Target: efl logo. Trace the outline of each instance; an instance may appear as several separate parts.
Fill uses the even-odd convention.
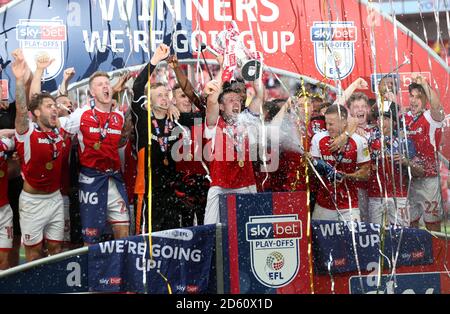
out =
[[[324,76],[329,79],[342,79],[348,76],[353,70],[355,63],[354,43],[357,41],[357,30],[353,22],[328,22],[320,21],[314,23],[310,30],[310,39],[314,46],[314,50],[315,64],[318,71]]]
[[[277,288],[282,287],[290,283],[296,276],[300,267],[299,248],[299,241],[302,237],[302,223],[295,214],[289,215],[257,216],[249,216],[249,221],[246,225],[246,238],[249,243],[250,247],[251,264],[253,273],[259,282],[266,286],[273,288]]]
[[[20,19],[19,22],[16,26],[16,37],[23,51],[25,59],[30,69],[34,72],[36,68],[36,58],[43,53],[49,54],[50,59],[54,59],[53,63],[47,68],[43,76],[43,80],[50,80],[57,76],[61,71],[64,65],[64,46],[67,36],[66,27],[62,20],[32,20]]]

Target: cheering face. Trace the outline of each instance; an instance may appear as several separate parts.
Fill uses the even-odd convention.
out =
[[[111,87],[109,78],[102,76],[98,76],[93,79],[90,86],[90,91],[91,95],[95,98],[98,103],[105,105],[110,105],[112,102],[112,87]]]
[[[409,95],[410,105],[411,113],[415,116],[424,110],[425,103],[424,105],[422,98],[422,94],[416,89],[412,89],[412,90]]]
[[[72,103],[69,98],[65,96],[62,96],[57,98],[56,102],[58,109],[58,116],[60,117],[67,116],[71,111],[72,113],[73,109]]]
[[[177,89],[173,91],[175,105],[180,112],[184,113],[188,113],[192,111],[192,107],[189,99],[184,93],[181,88]]]
[[[235,118],[237,117],[241,110],[241,97],[238,93],[232,92],[228,93],[223,96],[223,102],[224,103],[220,104],[220,108],[223,112],[226,117]]]
[[[363,99],[359,99],[352,102],[350,108],[350,115],[358,119],[358,126],[363,127],[365,127],[367,123],[370,110],[370,107],[367,102]]]
[[[44,98],[38,108],[34,110],[34,113],[38,121],[39,122],[44,126],[48,128],[52,128],[56,127],[57,123],[58,116],[58,112],[55,101],[53,99],[49,98]]]
[[[154,109],[166,111],[168,110],[170,102],[169,96],[169,92],[165,86],[158,86],[158,87],[151,89],[151,105]]]
[[[343,118],[340,118],[338,114],[336,113],[331,113],[333,114],[329,114],[325,115],[325,119],[327,131],[328,131],[331,138],[335,138],[337,137],[344,132],[347,125],[347,120]]]

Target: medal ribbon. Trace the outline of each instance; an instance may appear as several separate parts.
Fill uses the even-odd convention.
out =
[[[158,142],[163,153],[165,152],[167,153],[168,146],[169,130],[172,129],[172,123],[168,121],[168,119],[165,120],[165,124],[163,136],[160,137],[161,132],[157,122],[153,117],[153,114],[151,120],[153,125],[155,129],[156,136],[158,137]]]
[[[50,137],[47,133],[47,132],[42,131],[38,124],[35,123],[35,128],[39,131],[43,133],[47,138],[52,146],[52,161],[56,159],[59,155],[58,149],[57,147],[55,138]],[[53,129],[51,132],[53,133],[62,140],[62,138],[60,135],[58,130],[57,129]]]
[[[100,131],[100,135],[99,142],[101,143],[105,139],[107,135],[107,131],[109,128],[109,124],[111,116],[112,109],[112,105],[110,108],[109,114],[107,119],[103,127],[101,127],[101,124],[99,119],[97,115],[96,114],[94,107],[95,107],[95,103],[94,98],[91,98],[90,100],[90,104],[93,117],[98,123],[98,124]]]

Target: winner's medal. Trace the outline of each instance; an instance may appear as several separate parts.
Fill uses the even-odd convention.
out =
[[[163,161],[163,164],[166,166],[170,165],[169,164],[169,162],[167,158],[166,157]]]
[[[47,170],[52,170],[53,168],[53,163],[51,162],[47,162],[45,166]]]
[[[239,161],[238,163],[239,167],[243,168],[241,167],[244,167],[244,161],[240,160]]]
[[[100,142],[96,142],[93,146],[93,147],[95,150],[99,150],[101,146],[101,143]]]
[[[192,161],[193,157],[193,156],[190,152],[188,155],[187,153],[186,160],[188,161]]]
[[[5,172],[2,170],[0,170],[0,178],[3,178],[5,176]]]

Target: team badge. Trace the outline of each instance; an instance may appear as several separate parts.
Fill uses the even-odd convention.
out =
[[[18,24],[16,26],[16,37],[23,51],[24,57],[30,69],[34,72],[36,68],[36,58],[45,53],[49,55],[50,59],[54,59],[53,63],[47,68],[43,75],[43,80],[47,81],[53,79],[60,73],[64,66],[64,44],[66,41],[66,27],[62,20],[34,20],[20,19]]]
[[[250,246],[251,266],[254,275],[261,284],[273,288],[277,288],[282,287],[290,283],[296,276],[300,267],[299,241],[302,237],[302,224],[295,213],[288,215],[256,216],[249,217],[249,221],[246,225],[246,236]]]
[[[329,79],[342,79],[348,76],[353,70],[355,63],[354,43],[357,41],[357,30],[353,22],[314,22],[311,28],[311,40],[314,45],[314,55],[316,68],[322,75]]]

